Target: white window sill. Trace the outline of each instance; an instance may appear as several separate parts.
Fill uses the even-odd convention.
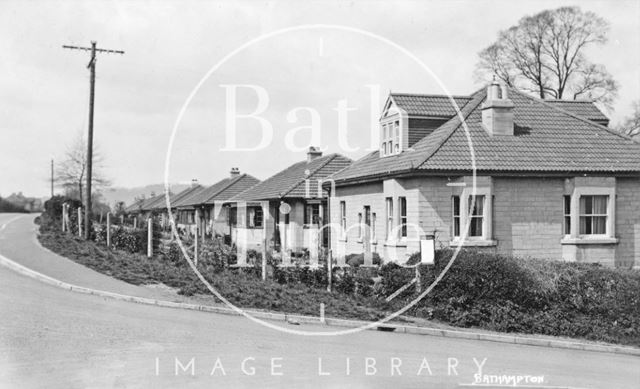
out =
[[[407,243],[406,240],[401,240],[397,241],[388,241],[384,243],[384,246],[387,247],[407,247]]]
[[[475,247],[488,247],[497,246],[497,240],[473,239],[469,239],[462,241],[457,239],[449,242],[449,246]]]
[[[561,243],[563,245],[590,245],[588,244],[597,245],[614,245],[619,243],[619,239],[615,238],[607,237],[599,237],[593,236],[595,237],[562,238]]]

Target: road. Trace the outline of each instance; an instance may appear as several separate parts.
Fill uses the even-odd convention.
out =
[[[630,356],[415,335],[368,331],[346,336],[316,337],[289,335],[266,328],[240,317],[141,305],[67,291],[26,277],[0,266],[0,388],[130,388],[269,387],[386,388],[456,388],[473,382],[478,369],[477,364],[484,361],[482,373],[486,375],[518,375],[543,376],[543,383],[532,387],[611,388],[640,388],[640,358]],[[15,215],[0,214],[0,253],[20,263],[36,263],[47,255],[33,240],[33,215],[15,219]],[[48,263],[40,263],[45,270]]]

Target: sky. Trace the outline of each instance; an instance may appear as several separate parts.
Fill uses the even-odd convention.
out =
[[[87,129],[89,87],[88,52],[62,49],[62,45],[88,46],[94,40],[100,48],[126,51],[124,55],[99,54],[97,60],[94,142],[102,157],[102,173],[115,186],[132,187],[165,182],[165,163],[169,152],[169,183],[185,183],[195,179],[207,185],[225,177],[233,166],[262,180],[305,157],[305,150],[310,144],[321,147],[325,153],[339,152],[357,160],[377,145],[376,119],[389,91],[398,92],[468,95],[482,86],[472,75],[479,51],[495,41],[498,31],[514,25],[522,17],[577,2],[555,1],[349,1],[327,2],[285,1],[237,2],[186,1],[60,1],[0,1],[0,197],[19,191],[31,196],[48,196],[50,160],[62,161],[66,149]],[[611,22],[608,44],[589,49],[588,58],[605,66],[621,86],[610,116],[614,125],[631,113],[631,102],[640,99],[640,0],[617,1],[580,1],[579,7],[596,13]]]

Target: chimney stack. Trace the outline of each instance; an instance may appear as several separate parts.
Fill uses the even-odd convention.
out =
[[[319,157],[321,157],[323,153],[322,152],[319,147],[310,146],[308,151],[307,154],[307,163],[308,163]]]
[[[195,178],[191,180],[191,187],[196,187],[198,184],[198,179],[195,179]]]
[[[233,178],[234,178],[240,175],[240,171],[238,167],[232,167],[230,171],[230,177]]]
[[[505,135],[512,136],[514,133],[514,117],[513,112],[514,104],[508,97],[508,89],[505,85],[501,86],[495,80],[488,86],[487,93],[487,97],[482,107],[482,122],[485,128],[490,135]]]

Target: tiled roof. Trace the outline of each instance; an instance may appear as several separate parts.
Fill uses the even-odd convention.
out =
[[[580,116],[593,121],[609,123],[609,118],[598,108],[594,102],[583,100],[544,100],[554,106],[564,110],[575,115]]]
[[[196,196],[205,189],[202,185],[196,185],[191,187],[184,190],[176,195],[175,198],[170,198],[171,202],[171,207],[173,208],[184,207],[188,207],[190,200]]]
[[[348,166],[352,161],[348,158],[338,154],[331,154],[326,156],[317,158],[308,163],[306,160],[294,164],[271,177],[259,183],[247,190],[235,196],[230,200],[237,201],[252,201],[287,198],[300,198],[307,197],[307,186],[305,179],[309,181],[308,190],[309,197],[317,197],[318,184],[318,180],[325,178]],[[322,195],[326,195],[325,191]]]
[[[147,211],[154,208],[152,208],[154,204],[164,198],[164,193],[162,194],[153,196],[149,198],[143,199],[136,201],[124,209],[126,213],[135,213],[143,211]]]
[[[162,194],[155,196],[150,199],[150,201],[146,202],[142,205],[141,209],[145,211],[166,207],[165,194],[166,193],[162,193]]]
[[[212,204],[216,201],[222,201],[227,200],[239,193],[251,187],[259,182],[259,180],[252,176],[247,174],[243,174],[233,178],[226,178],[202,190],[180,202],[180,207],[193,206],[204,204]]]
[[[442,117],[450,118],[456,114],[456,110],[449,97],[442,95],[430,95],[410,94],[392,93],[390,96],[397,106],[407,112],[408,115],[415,116]],[[467,96],[452,96],[459,108],[465,105],[471,98]]]
[[[513,136],[490,136],[481,125],[481,104],[486,98],[485,88],[471,95],[472,99],[461,110],[470,136],[476,161],[476,167],[479,172],[543,172],[620,173],[640,173],[640,144],[621,134],[558,107],[557,103],[548,103],[510,88],[510,96],[514,104],[514,119],[515,127]],[[472,170],[470,147],[465,131],[457,115],[407,150],[398,155],[381,158],[376,150],[332,177],[338,183],[416,171],[429,171],[438,172],[451,171],[468,172]]]
[[[211,204],[216,201],[226,201],[247,190],[260,183],[260,180],[252,176],[247,174],[243,174],[243,175],[235,179],[231,182],[224,188],[213,196],[209,198],[205,201],[205,204]]]

